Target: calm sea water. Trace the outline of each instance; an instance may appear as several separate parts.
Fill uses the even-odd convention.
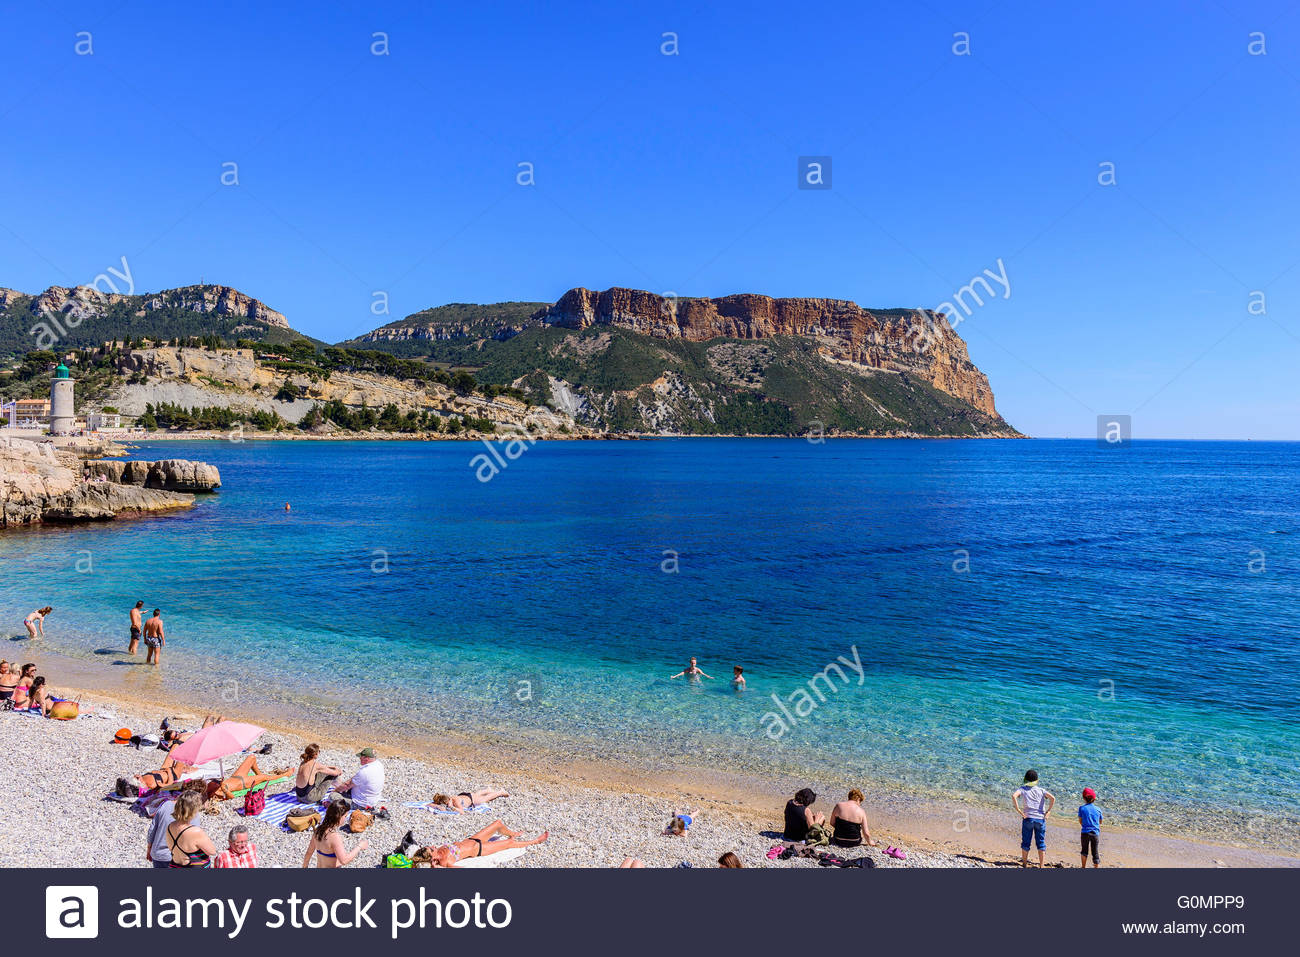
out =
[[[15,636],[26,611],[51,603],[50,647],[113,666],[94,650],[124,645],[126,610],[137,597],[164,608],[170,635],[164,681],[211,691],[234,677],[241,693],[345,710],[390,728],[457,729],[662,768],[684,765],[737,771],[806,773],[820,781],[869,782],[1002,804],[1026,767],[1036,766],[1067,807],[1084,784],[1097,788],[1113,821],[1300,851],[1300,578],[1300,444],[1139,442],[1124,450],[1071,441],[905,441],[681,440],[676,441],[537,443],[485,484],[475,477],[469,443],[170,443],[141,447],[133,458],[194,457],[220,466],[226,487],[186,514],[65,530],[26,531],[0,536],[0,595]],[[669,679],[693,653],[714,680],[695,686]],[[813,681],[822,694],[798,692],[841,655],[855,665]],[[728,683],[733,663],[743,665],[750,689],[735,695]]]

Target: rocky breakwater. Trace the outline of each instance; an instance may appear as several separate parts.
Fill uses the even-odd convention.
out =
[[[965,344],[942,315],[929,310],[868,310],[850,301],[815,298],[775,298],[749,293],[711,299],[666,297],[644,291],[615,287],[601,292],[576,287],[533,317],[549,324],[579,330],[602,324],[620,326],[647,336],[703,341],[715,339],[757,340],[788,335],[814,338],[825,357],[869,369],[912,373],[987,415],[996,415],[993,393],[985,375],[970,361]]]
[[[108,483],[177,492],[202,493],[215,491],[222,484],[217,467],[205,463],[188,460],[169,459],[154,462],[101,460],[88,462],[84,465],[89,471],[93,480],[102,476]]]
[[[55,450],[51,444],[17,439],[1,439],[0,444],[0,527],[16,527],[52,523],[74,523],[110,520],[124,514],[162,512],[191,506],[195,500],[190,491],[211,491],[221,483],[217,469],[202,463],[173,460],[151,463],[100,462],[84,463],[75,453]],[[113,481],[109,476],[120,468],[122,477],[129,473],[132,481]],[[90,468],[90,481],[86,480],[86,468]]]

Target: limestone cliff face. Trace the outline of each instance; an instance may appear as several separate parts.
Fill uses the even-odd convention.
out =
[[[270,326],[286,329],[291,328],[284,315],[270,308],[260,301],[229,287],[216,285],[182,287],[147,297],[143,305],[144,310],[155,310],[167,305],[177,305],[190,311],[242,317]]]
[[[575,287],[536,317],[552,325],[580,330],[599,323],[620,326],[647,336],[703,341],[719,338],[755,340],[781,336],[800,336],[814,339],[824,357],[871,369],[911,373],[988,415],[996,415],[992,391],[985,375],[970,361],[964,342],[942,316],[927,310],[874,312],[844,300],[805,298],[775,299],[764,295],[742,294],[712,299],[675,299],[644,291],[616,287],[601,292]]]
[[[401,412],[430,410],[492,420],[500,424],[549,432],[561,425],[578,428],[568,416],[552,417],[545,408],[533,407],[504,395],[489,400],[481,395],[462,395],[435,383],[424,384],[371,373],[335,371],[327,378],[285,372],[259,364],[250,349],[211,350],[182,347],[134,350],[119,357],[118,370],[125,375],[144,374],[146,383],[118,386],[107,401],[126,415],[142,415],[147,404],[171,403],[189,408],[210,406],[275,412],[291,423],[297,423],[316,404],[336,400],[351,408],[366,406],[377,410],[393,403]],[[286,379],[303,397],[290,401],[274,399]]]
[[[190,286],[142,295],[130,295],[102,291],[94,286],[72,287],[51,286],[35,297],[34,308],[39,312],[62,313],[75,311],[83,317],[102,315],[108,307],[121,303],[134,303],[134,315],[141,316],[165,307],[176,307],[195,312],[216,314],[248,319],[265,325],[286,329],[290,328],[286,317],[263,303],[230,287],[215,285]],[[26,294],[10,289],[0,289],[0,309]]]

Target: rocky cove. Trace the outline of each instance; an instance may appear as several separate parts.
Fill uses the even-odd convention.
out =
[[[146,462],[101,460],[95,456],[121,453],[121,448],[98,445],[75,445],[59,448],[52,443],[7,437],[0,440],[0,528],[107,521],[122,515],[161,512],[192,507],[195,495],[214,492],[221,484],[219,470],[205,463],[174,459]]]

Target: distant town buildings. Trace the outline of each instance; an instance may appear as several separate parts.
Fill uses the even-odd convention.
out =
[[[49,421],[51,406],[51,402],[49,398],[15,399],[11,421],[12,425],[20,427],[25,424],[44,425]]]

